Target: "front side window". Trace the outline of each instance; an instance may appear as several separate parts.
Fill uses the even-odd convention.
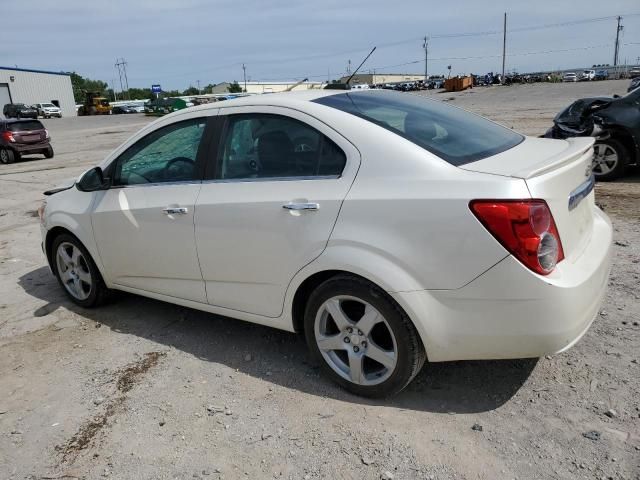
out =
[[[137,142],[126,151],[118,158],[114,174],[114,185],[136,185],[140,184],[183,181],[195,180],[196,176],[196,170],[195,165],[197,153],[206,124],[206,119],[200,118],[180,122],[158,129]]]
[[[227,133],[222,146],[222,155],[219,178],[224,179],[276,178],[297,177],[340,176],[346,163],[346,157],[343,151],[330,139],[305,123],[285,116],[269,114],[239,114],[229,116]]]
[[[395,133],[429,151],[451,164],[458,166],[485,158],[512,148],[524,140],[522,135],[464,110],[419,96],[380,91],[360,91],[331,95],[315,99],[316,103],[332,107],[359,117]]]

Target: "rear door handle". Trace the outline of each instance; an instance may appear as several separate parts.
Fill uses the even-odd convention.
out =
[[[281,206],[284,207],[282,208],[289,210],[299,211],[308,210],[318,210],[320,207],[318,203],[288,203]]]
[[[189,210],[185,207],[167,207],[162,209],[163,213],[167,215],[178,214],[187,214]]]

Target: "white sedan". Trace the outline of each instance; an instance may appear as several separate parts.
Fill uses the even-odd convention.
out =
[[[86,308],[98,305],[113,288],[197,309],[304,334],[312,354],[334,380],[352,392],[367,396],[386,396],[404,389],[426,361],[535,357],[571,348],[588,329],[603,301],[610,265],[612,230],[609,220],[595,205],[591,169],[593,138],[555,140],[526,137],[478,116],[440,102],[397,92],[325,90],[254,96],[179,111],[150,124],[73,183],[51,191],[41,211],[43,247],[51,269],[72,301]]]

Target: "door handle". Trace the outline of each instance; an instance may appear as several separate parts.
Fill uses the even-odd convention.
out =
[[[299,211],[308,210],[318,210],[320,207],[318,203],[290,203],[282,205],[282,208],[289,210]]]
[[[167,215],[178,214],[187,214],[189,210],[185,207],[167,207],[162,209],[163,213]]]

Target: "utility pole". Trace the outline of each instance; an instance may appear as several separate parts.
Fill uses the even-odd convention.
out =
[[[125,91],[124,90],[123,86],[122,77],[121,65],[118,59],[116,59],[116,62],[114,66],[118,69],[119,79],[121,88],[121,92]]]
[[[247,93],[247,88],[246,71],[246,67],[244,63],[242,65],[243,70],[244,84],[244,92]]]
[[[617,67],[618,63],[619,51],[619,39],[620,33],[623,29],[624,28],[621,24],[622,17],[618,15],[617,19],[617,23],[616,36],[614,54],[614,67]]]
[[[428,45],[429,37],[425,35],[424,40],[423,47],[425,51],[425,72],[424,81],[427,82],[428,78]]]
[[[501,84],[504,84],[505,78],[505,70],[506,48],[506,40],[507,18],[507,14],[505,11],[504,15],[503,36],[503,44],[502,65],[502,71]]]
[[[348,62],[347,71],[347,75],[350,75],[351,73],[351,61],[349,58]]]
[[[200,80],[197,80],[197,84],[198,92],[199,96],[201,93],[200,84]]]
[[[121,91],[124,92],[124,86],[123,88],[122,78],[124,74],[124,76],[127,94],[127,99],[130,99],[128,91],[129,89],[128,84],[128,80],[126,71],[126,67],[127,63],[124,58],[120,58],[122,59],[116,59],[116,63],[115,65],[118,69],[121,87]]]

